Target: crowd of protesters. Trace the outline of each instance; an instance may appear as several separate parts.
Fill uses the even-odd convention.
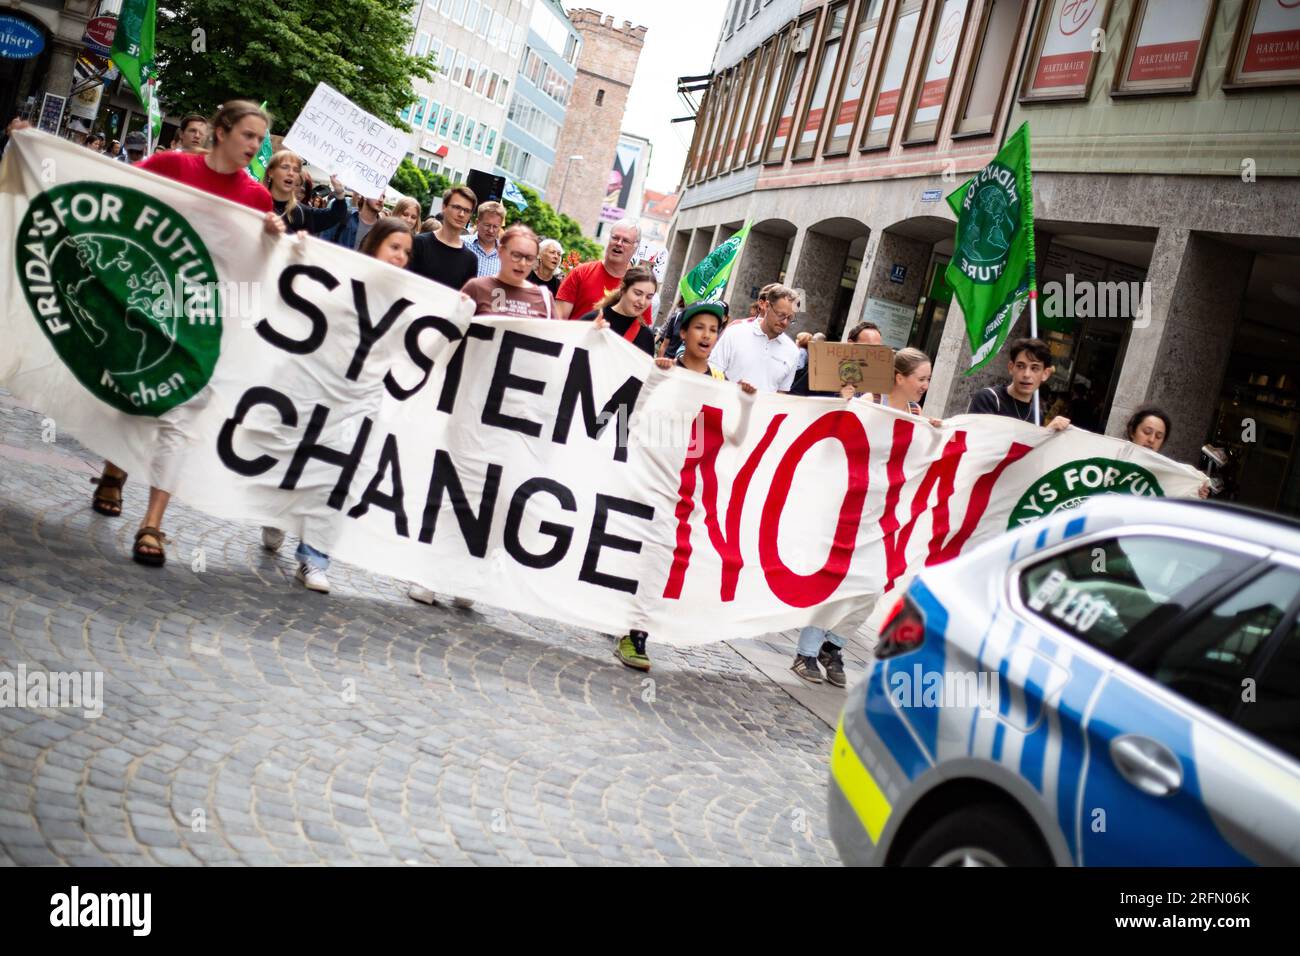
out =
[[[914,347],[895,352],[893,387],[880,395],[860,394],[850,385],[830,394],[809,388],[809,346],[825,339],[824,333],[786,334],[800,304],[796,291],[778,282],[763,286],[745,318],[728,323],[729,307],[721,300],[677,305],[655,333],[650,326],[658,282],[652,269],[633,262],[641,232],[632,219],[613,224],[602,260],[580,264],[562,274],[563,247],[522,224],[507,225],[507,210],[499,201],[481,201],[468,185],[454,184],[441,198],[441,211],[427,218],[419,202],[406,196],[387,206],[383,198],[349,194],[336,177],[314,186],[301,156],[283,149],[272,154],[260,183],[247,171],[269,133],[271,117],[252,101],[232,101],[208,118],[195,114],[184,117],[172,143],[148,156],[142,132],[108,142],[98,133],[80,134],[84,146],[106,156],[259,210],[267,234],[306,232],[460,291],[475,305],[475,313],[531,318],[590,321],[652,356],[660,370],[701,374],[732,383],[742,391],[815,395],[870,402],[943,425],[922,410],[932,371],[930,358]],[[1054,372],[1050,347],[1040,339],[1017,339],[1006,348],[1008,382],[977,391],[967,411],[1037,423],[1035,397]],[[792,670],[805,681],[845,686],[842,635],[811,625],[801,631]],[[170,495],[153,487],[135,539],[132,558],[147,566],[165,563],[166,534],[161,530]],[[1173,427],[1169,416],[1157,407],[1143,407],[1129,421],[1126,436],[1136,444],[1159,452]],[[329,555],[302,540],[297,544],[295,580],[311,591],[328,592]],[[120,516],[126,473],[106,461],[92,499],[93,510],[110,517]],[[632,629],[618,639],[615,654],[628,667],[648,671],[647,632]],[[1085,407],[1083,394],[1072,404],[1059,402],[1048,411],[1045,427],[1058,432],[1072,425],[1065,411]],[[846,342],[881,345],[880,329],[864,321],[849,331]],[[276,552],[285,540],[281,529],[262,528],[262,546]],[[408,593],[416,602],[435,603],[433,591],[413,585]],[[457,596],[454,605],[468,608],[473,602]],[[30,125],[18,119],[9,131]]]

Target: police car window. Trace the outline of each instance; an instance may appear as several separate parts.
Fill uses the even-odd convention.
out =
[[[1171,538],[1132,535],[1095,541],[1056,555],[1026,570],[1020,578],[1021,599],[1029,612],[1123,660],[1143,633],[1185,609],[1192,601],[1240,573],[1249,561],[1242,555],[1195,542]]]
[[[1282,635],[1275,649],[1264,664],[1253,687],[1241,688],[1243,700],[1237,711],[1236,722],[1244,729],[1300,761],[1300,617],[1293,620]]]
[[[1286,568],[1275,568],[1215,606],[1178,637],[1147,668],[1153,678],[1166,687],[1224,717],[1230,718],[1251,693],[1250,684],[1242,683],[1253,676],[1253,663],[1260,648],[1282,621],[1300,589],[1300,573]],[[1258,699],[1258,686],[1252,695]]]

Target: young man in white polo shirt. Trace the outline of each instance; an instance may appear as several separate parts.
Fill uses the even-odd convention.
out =
[[[728,380],[751,384],[763,392],[789,392],[798,368],[799,348],[784,333],[795,312],[796,293],[786,286],[778,285],[769,288],[767,314],[750,322],[735,323],[721,336],[711,358],[712,364],[724,372]]]

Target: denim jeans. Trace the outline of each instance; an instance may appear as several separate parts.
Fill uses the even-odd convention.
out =
[[[844,638],[834,632],[815,626],[806,626],[801,631],[798,645],[797,654],[801,656],[817,657],[824,641],[828,641],[841,650],[844,646]]]
[[[294,556],[302,563],[322,571],[327,571],[330,563],[329,555],[319,551],[300,541]]]

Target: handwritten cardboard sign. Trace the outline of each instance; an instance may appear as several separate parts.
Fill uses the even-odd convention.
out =
[[[874,394],[889,393],[893,388],[894,351],[889,346],[856,344],[839,342],[819,342],[809,344],[809,386],[812,391],[838,392],[846,384],[853,385],[857,393],[869,392]]]
[[[368,113],[322,81],[317,87],[283,141],[284,148],[297,152],[308,162],[338,177],[346,187],[368,198],[380,198],[407,150],[405,135]]]

